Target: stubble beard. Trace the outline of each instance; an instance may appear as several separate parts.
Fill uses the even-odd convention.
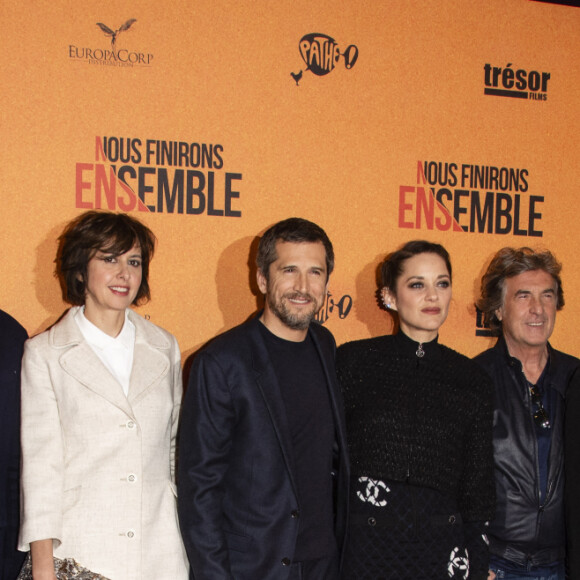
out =
[[[274,314],[289,328],[295,330],[306,330],[309,326],[318,311],[316,302],[312,296],[308,294],[303,294],[293,293],[282,296],[279,302],[276,301],[274,296],[268,296],[268,304],[270,311]],[[285,303],[287,299],[306,298],[311,301],[312,307],[310,311],[299,314],[292,313]]]

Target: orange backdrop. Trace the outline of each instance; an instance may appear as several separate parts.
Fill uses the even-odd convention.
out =
[[[245,320],[257,306],[249,267],[256,236],[277,220],[296,215],[323,225],[335,245],[337,264],[323,318],[339,342],[389,332],[391,319],[374,301],[376,267],[383,257],[407,239],[424,238],[445,244],[454,261],[454,300],[441,340],[470,356],[488,347],[492,339],[478,336],[474,303],[482,271],[494,252],[504,245],[550,247],[564,264],[563,276],[567,305],[558,318],[553,345],[579,356],[575,332],[579,317],[576,203],[578,181],[580,9],[521,0],[429,1],[281,0],[277,2],[201,0],[99,2],[26,0],[3,2],[2,79],[2,288],[0,304],[34,335],[55,321],[65,308],[53,271],[57,237],[68,220],[91,206],[130,211],[154,230],[159,242],[151,273],[153,300],[138,311],[177,336],[185,357],[218,333]]]

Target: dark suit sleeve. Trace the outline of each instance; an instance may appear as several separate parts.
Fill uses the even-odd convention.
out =
[[[567,548],[567,578],[574,580],[580,579],[580,368],[574,374],[566,392],[565,446],[565,494],[566,516]]]
[[[222,504],[224,495],[224,479],[227,475],[235,417],[230,391],[226,375],[217,360],[205,351],[196,356],[192,369],[182,411],[178,469],[178,507],[181,531],[195,580],[226,580],[232,578],[224,532]]]
[[[19,481],[20,459],[20,374],[23,345],[28,335],[23,327],[7,314],[0,310],[0,393],[1,397],[0,412],[0,578],[16,578],[26,554],[17,551],[17,539],[19,524]]]

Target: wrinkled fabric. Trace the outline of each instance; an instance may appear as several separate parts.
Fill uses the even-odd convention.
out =
[[[103,576],[93,572],[83,567],[70,557],[63,560],[54,557],[54,567],[57,580],[110,580]],[[17,579],[18,580],[32,580],[32,567],[30,555],[29,554]]]

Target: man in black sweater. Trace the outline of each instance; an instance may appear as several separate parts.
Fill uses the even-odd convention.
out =
[[[216,338],[195,357],[183,407],[180,438],[178,511],[184,541],[195,580],[338,580],[339,558],[345,535],[348,476],[343,410],[334,367],[335,342],[330,332],[313,320],[325,301],[328,281],[334,262],[332,246],[322,228],[306,220],[292,217],[271,227],[259,241],[257,283],[265,298],[265,308],[256,317]]]

